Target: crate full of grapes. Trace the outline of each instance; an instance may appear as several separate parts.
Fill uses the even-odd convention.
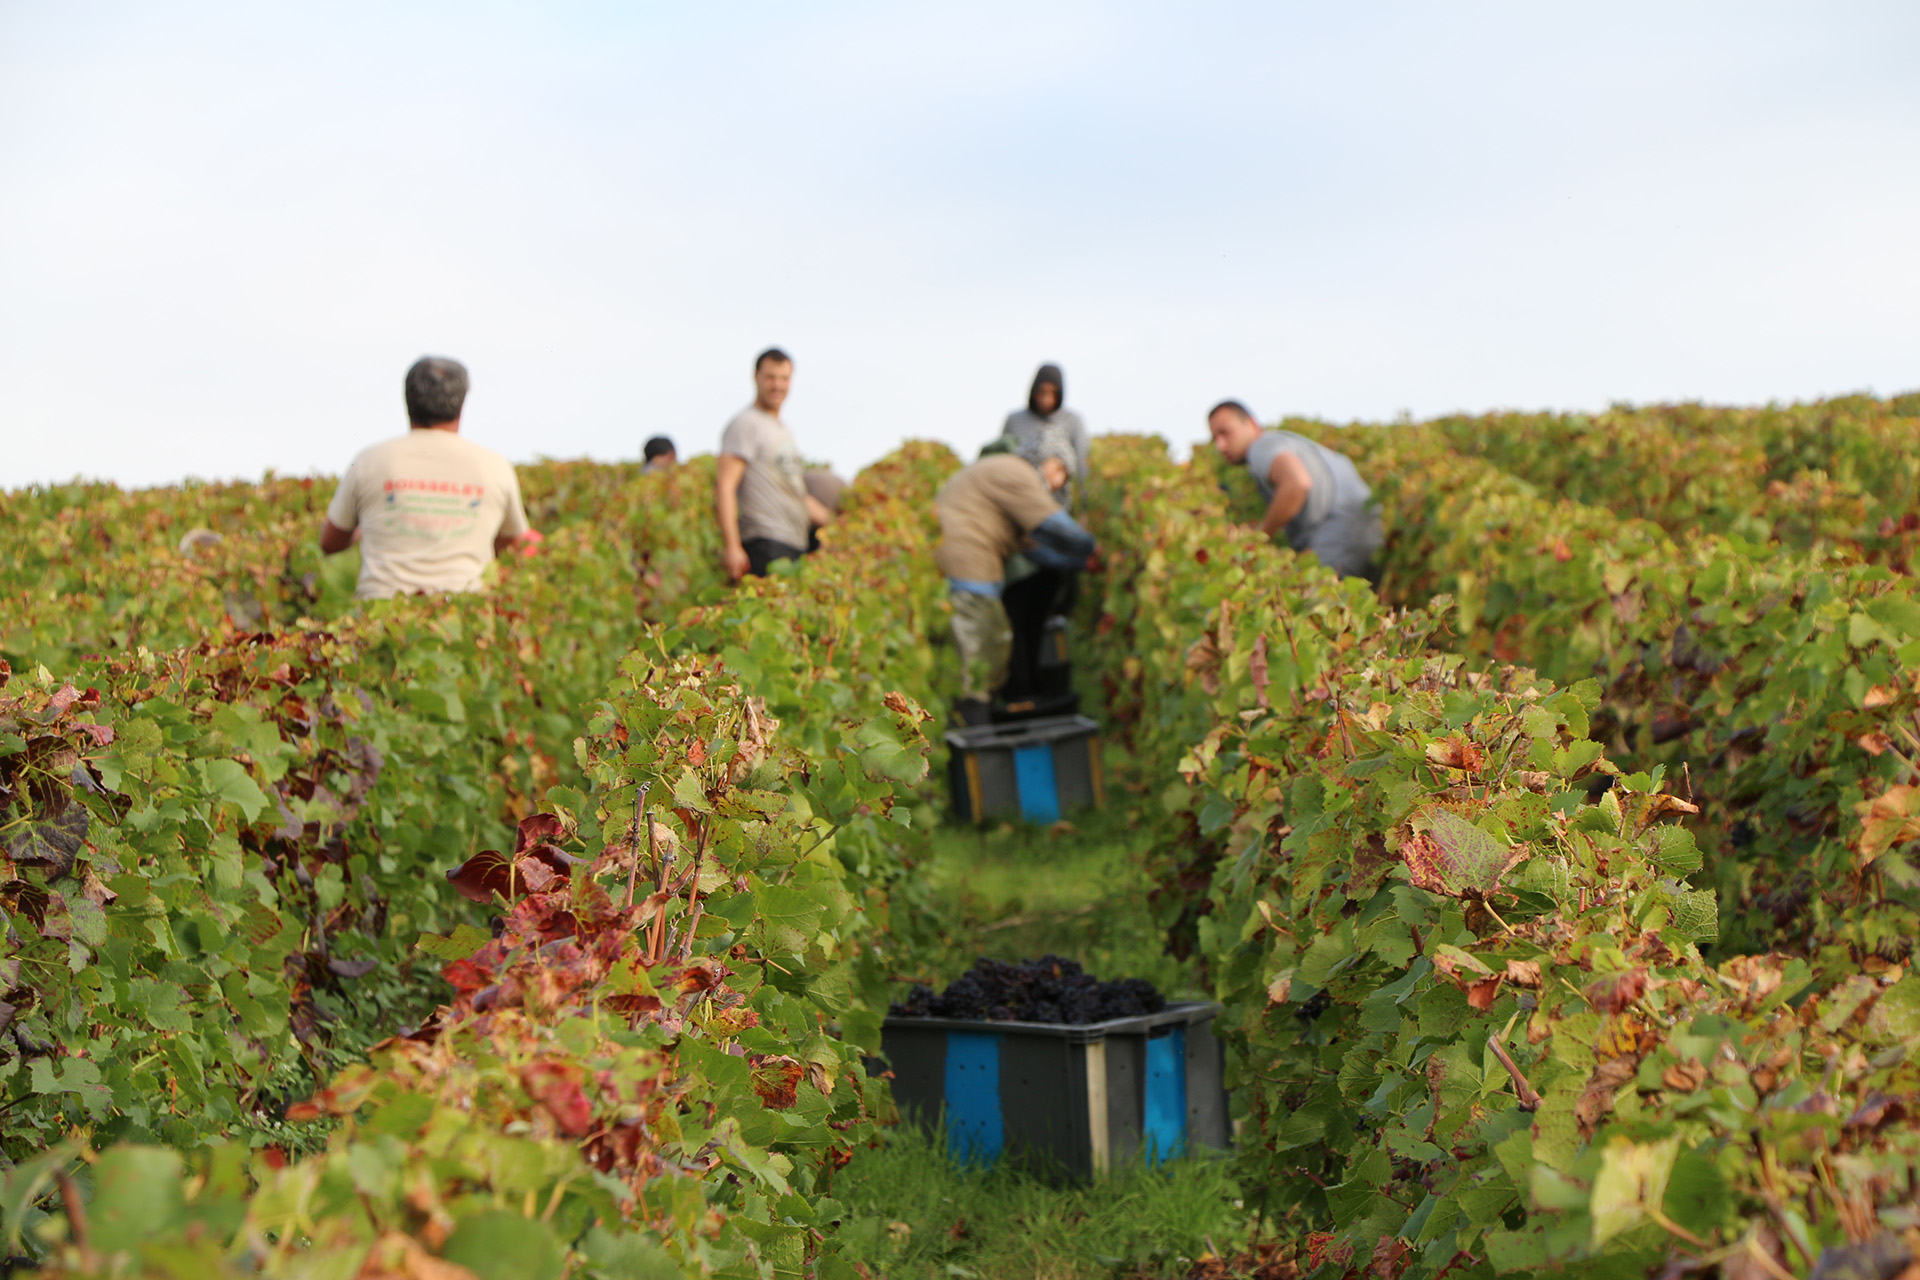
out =
[[[1204,1147],[1224,1148],[1231,1139],[1219,1044],[1211,1026],[1221,1006],[1206,1002],[1169,1002],[1144,981],[1099,982],[1074,962],[1051,956],[1017,965],[982,960],[939,996],[922,986],[894,1007],[883,1028],[883,1052],[892,1071],[894,1097],[908,1120],[943,1131],[949,1152],[967,1162],[992,1163],[1010,1155],[1043,1169],[1084,1180],[1136,1159],[1158,1162]]]

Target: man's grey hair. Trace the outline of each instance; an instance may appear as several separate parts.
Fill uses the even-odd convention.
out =
[[[423,427],[459,420],[469,388],[469,376],[465,366],[450,358],[428,356],[417,360],[408,371],[405,380],[405,397],[410,423]]]

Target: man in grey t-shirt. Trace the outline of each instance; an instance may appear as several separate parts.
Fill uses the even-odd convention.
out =
[[[716,469],[716,513],[723,542],[722,557],[729,579],[736,581],[745,574],[764,575],[774,561],[800,558],[808,550],[810,526],[830,523],[833,514],[807,492],[804,464],[791,433],[778,415],[790,388],[793,360],[777,347],[758,355],[755,365],[756,402],[733,418],[723,432]]]
[[[1270,536],[1284,529],[1289,545],[1297,551],[1310,552],[1343,577],[1372,577],[1374,557],[1384,541],[1379,513],[1372,503],[1370,490],[1347,457],[1332,449],[1292,432],[1262,429],[1244,404],[1229,400],[1214,407],[1207,419],[1214,447],[1231,463],[1245,463],[1269,506],[1259,527]]]

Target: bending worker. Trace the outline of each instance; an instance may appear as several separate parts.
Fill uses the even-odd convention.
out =
[[[1070,615],[1078,595],[1078,572],[1036,563],[1032,558],[1018,554],[1007,563],[1004,588],[1000,598],[1012,629],[1012,645],[1007,677],[999,692],[1008,704],[1032,698],[1040,693],[1039,671],[1049,620],[1060,615]],[[1077,458],[1077,445],[1067,430],[1057,423],[1046,423],[1024,438],[1004,436],[982,452],[1015,452],[1038,468],[1049,455],[1067,461]],[[1056,502],[1070,511],[1071,480],[1064,489],[1055,489]]]
[[[935,559],[948,580],[954,637],[962,668],[962,691],[956,709],[960,721],[973,726],[990,722],[991,696],[1007,679],[1012,641],[1012,629],[1001,598],[1007,560],[1018,552],[1046,567],[1080,570],[1094,550],[1094,539],[1061,508],[1054,494],[1069,478],[1070,466],[1065,457],[1052,453],[1036,463],[1018,455],[1003,453],[988,456],[954,474],[934,500],[943,535]]]
[[[1305,437],[1277,429],[1263,430],[1248,409],[1239,401],[1227,400],[1213,408],[1207,418],[1213,445],[1228,462],[1246,464],[1268,505],[1259,527],[1268,537],[1284,529],[1288,544],[1296,551],[1311,553],[1343,577],[1373,577],[1375,556],[1383,542],[1382,524],[1369,489],[1347,456]]]

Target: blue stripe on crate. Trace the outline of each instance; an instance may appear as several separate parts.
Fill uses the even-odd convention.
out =
[[[949,1153],[963,1162],[993,1163],[1005,1147],[1000,1092],[1000,1035],[948,1031],[945,1068],[946,1138]]]
[[[1143,1144],[1150,1164],[1181,1155],[1185,1151],[1187,1104],[1184,1027],[1175,1026],[1165,1035],[1147,1040]]]
[[[1037,822],[1054,822],[1060,819],[1061,813],[1056,784],[1052,743],[1015,748],[1012,752],[1018,793],[1022,815],[1029,820]]]

